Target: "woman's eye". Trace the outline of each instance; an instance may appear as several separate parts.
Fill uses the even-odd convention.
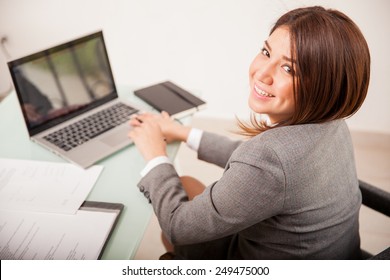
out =
[[[290,66],[286,65],[282,66],[282,67],[288,74],[292,74],[293,72],[292,68]]]
[[[270,55],[267,49],[263,48],[262,47],[261,53],[266,56],[269,57],[270,57]]]

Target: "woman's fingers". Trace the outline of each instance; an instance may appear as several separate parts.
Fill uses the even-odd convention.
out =
[[[183,140],[186,136],[182,136],[180,132],[183,130],[183,126],[173,120],[167,112],[163,111],[162,110],[161,114],[149,113],[142,113],[133,115],[129,123],[133,128],[142,127],[147,123],[151,123],[160,127],[162,133],[164,137],[168,143],[179,140]]]
[[[170,118],[170,116],[166,111],[162,111],[161,114],[161,116],[165,119]]]
[[[140,152],[142,154],[146,161],[148,161],[158,156],[166,155],[166,144],[164,140],[165,139],[158,124],[147,118],[141,125],[133,127],[133,129],[128,133],[128,137],[132,139]]]

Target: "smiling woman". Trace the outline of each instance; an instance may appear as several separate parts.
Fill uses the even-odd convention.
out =
[[[352,116],[362,105],[367,93],[370,76],[370,53],[365,39],[356,24],[344,14],[335,10],[326,10],[320,7],[314,7],[310,9],[297,9],[286,14],[279,19],[271,31],[270,36],[265,45],[250,67],[250,82],[253,92],[249,99],[249,105],[255,113],[268,114],[271,122],[271,127],[265,122],[258,122],[252,114],[251,127],[239,121],[244,134],[253,136],[272,127],[309,123],[319,123]],[[276,97],[267,106],[256,101],[256,95],[264,96],[266,92]]]
[[[249,73],[251,93],[249,99],[249,106],[254,112],[268,115],[272,123],[278,123],[291,117],[295,108],[295,103],[293,89],[293,66],[291,62],[290,45],[290,35],[288,29],[282,27],[275,30],[271,35],[260,52],[251,64]]]
[[[225,137],[184,126],[174,121],[165,112],[160,115],[144,114],[131,121],[133,130],[128,133],[147,162],[138,186],[152,204],[162,229],[164,244],[174,258],[183,259],[353,259],[360,258],[359,214],[361,200],[351,139],[347,125],[343,119],[356,112],[365,98],[369,81],[370,57],[366,42],[358,28],[348,17],[340,12],[319,7],[310,7],[289,11],[277,21],[263,47],[250,66],[249,75],[250,86],[249,106],[256,114],[268,114],[269,122],[258,122],[253,114],[251,126],[239,123],[245,134],[251,137],[246,141],[234,141]],[[198,153],[198,158],[226,169],[219,180],[207,187],[200,182],[188,176],[179,176],[167,158],[164,139],[184,141]]]

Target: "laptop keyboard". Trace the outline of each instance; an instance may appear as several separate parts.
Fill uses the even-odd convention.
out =
[[[129,120],[131,115],[139,111],[123,103],[119,103],[94,114],[88,117],[50,134],[44,137],[44,139],[50,142],[63,150],[68,151],[80,145],[125,122]]]

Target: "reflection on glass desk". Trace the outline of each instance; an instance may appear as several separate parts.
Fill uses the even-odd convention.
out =
[[[142,157],[133,144],[95,164],[99,165],[103,165],[104,169],[94,187],[87,198],[88,201],[97,201],[119,203],[123,203],[125,207],[117,225],[110,238],[102,255],[102,259],[133,259],[135,254],[151,216],[153,210],[151,206],[139,191],[136,185],[140,179],[140,172],[143,168],[145,163]],[[25,159],[58,162],[65,162],[64,160],[37,144],[30,141],[23,119],[21,110],[17,101],[16,93],[12,92],[9,96],[4,99],[0,104],[0,128],[1,134],[0,157],[5,158]],[[119,88],[119,96],[128,100],[149,111],[150,107],[134,96],[130,88]],[[179,145],[178,143],[168,144],[168,155],[172,161],[176,155]]]

